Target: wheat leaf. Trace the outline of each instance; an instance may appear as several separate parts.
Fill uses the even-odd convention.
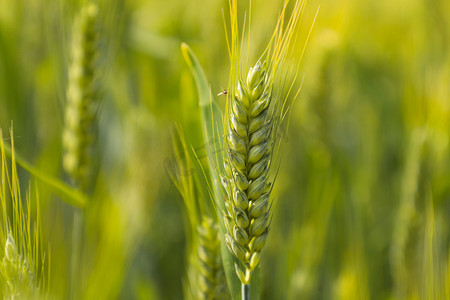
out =
[[[87,202],[87,197],[80,191],[71,187],[62,181],[47,174],[41,171],[32,165],[24,159],[15,151],[15,160],[21,167],[40,180],[53,188],[61,198],[66,203],[79,208],[84,208]],[[5,144],[5,151],[8,156],[11,156],[11,147]]]

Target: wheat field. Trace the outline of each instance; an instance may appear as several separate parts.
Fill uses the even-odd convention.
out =
[[[377,1],[223,0],[0,0],[0,294],[2,299],[223,299],[450,300],[450,2],[446,0],[381,0]]]

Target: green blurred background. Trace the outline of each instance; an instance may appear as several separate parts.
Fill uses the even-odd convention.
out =
[[[449,146],[450,56],[450,2],[446,0],[310,1],[306,5],[299,38],[305,40],[318,6],[320,10],[301,65],[302,89],[292,109],[289,128],[283,137],[281,165],[274,191],[277,202],[268,242],[262,257],[262,299],[450,299],[450,155]],[[228,1],[211,0],[111,1],[99,1],[101,22],[99,64],[102,99],[99,113],[98,176],[86,220],[83,260],[83,299],[182,299],[185,268],[185,231],[186,217],[182,199],[167,173],[174,159],[171,140],[176,122],[183,126],[193,147],[201,150],[203,145],[191,122],[197,99],[195,85],[180,52],[180,42],[187,42],[199,57],[215,95],[228,85],[229,63],[223,17],[228,21]],[[71,25],[84,1],[0,0],[0,126],[4,133],[13,125],[17,152],[45,173],[63,179],[61,134],[63,126]],[[50,298],[63,299],[69,294],[68,276],[73,208],[61,201],[50,187],[21,170],[21,181],[24,188],[27,182],[37,185],[40,194],[44,244],[48,244],[51,262]],[[251,60],[261,54],[271,35],[283,1],[254,1],[252,5]],[[239,1],[240,19],[248,8],[248,1]],[[217,96],[216,101],[223,107],[226,98]]]

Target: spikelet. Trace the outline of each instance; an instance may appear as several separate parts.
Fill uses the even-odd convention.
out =
[[[225,203],[226,210],[224,219],[227,230],[225,238],[228,249],[245,265],[245,272],[236,265],[237,275],[243,284],[249,284],[251,277],[251,273],[259,263],[260,252],[264,245],[268,233],[271,216],[269,211],[270,201],[270,184],[268,180],[268,173],[270,166],[273,147],[272,133],[273,129],[272,92],[264,65],[259,62],[249,71],[246,81],[241,79],[237,85],[236,92],[230,103],[229,117],[226,127],[226,140],[225,144],[227,156],[225,162],[226,178],[224,178],[224,187],[226,192]]]
[[[220,252],[220,238],[217,224],[215,224],[213,220],[207,217],[204,217],[202,223],[197,227],[198,237],[198,248],[199,270],[199,279],[198,284],[199,292],[198,299],[218,299],[229,299],[229,294],[228,290]]]
[[[96,112],[98,104],[98,90],[96,82],[97,29],[96,27],[98,10],[94,4],[89,4],[83,8],[74,25],[73,32],[71,49],[72,61],[69,70],[69,79],[67,93],[67,101],[65,115],[65,125],[63,135],[63,145],[64,149],[63,166],[65,171],[71,178],[74,184],[82,188],[86,188],[92,172],[91,167],[92,151],[92,147],[95,140],[95,126]]]
[[[37,289],[35,277],[28,264],[25,258],[20,255],[13,237],[11,233],[9,233],[7,239],[5,247],[5,255],[1,263],[0,269],[0,273],[5,284],[4,287],[4,296],[6,299],[29,298],[33,295],[37,295]]]

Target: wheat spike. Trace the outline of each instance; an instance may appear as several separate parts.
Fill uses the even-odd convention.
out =
[[[0,269],[0,273],[5,283],[4,295],[5,299],[9,299],[26,298],[37,295],[37,289],[35,277],[28,264],[25,258],[20,255],[13,237],[9,232],[5,246],[5,255],[1,263]]]
[[[25,201],[21,198],[20,187],[15,161],[13,133],[11,129],[11,173],[7,172],[8,166],[5,156],[5,146],[3,142],[1,129],[0,131],[0,166],[1,170],[0,179],[3,183],[0,187],[0,206],[1,210],[0,235],[0,243],[1,247],[0,252],[2,256],[0,263],[0,296],[3,299],[40,299],[46,297],[49,277],[44,271],[49,261],[45,254],[40,233],[39,200],[37,192],[35,197],[28,193]],[[31,198],[36,204],[36,221],[32,224],[31,217]],[[8,185],[4,184],[8,181]]]
[[[198,237],[198,247],[199,269],[199,299],[217,300],[230,298],[226,282],[220,251],[220,240],[218,226],[213,220],[207,217],[203,217],[203,222],[197,227]]]
[[[88,4],[81,12],[74,24],[71,49],[72,61],[69,70],[69,80],[67,92],[67,100],[63,138],[64,155],[63,164],[65,170],[70,176],[75,185],[85,188],[92,171],[90,168],[92,155],[92,146],[95,139],[95,121],[98,102],[98,95],[96,79],[97,32],[96,24],[98,11],[97,7],[93,4]]]
[[[226,127],[226,156],[225,164],[226,176],[223,180],[226,195],[225,204],[226,210],[224,219],[227,230],[225,239],[229,250],[244,264],[245,270],[236,265],[237,274],[243,284],[249,284],[252,272],[259,263],[260,252],[264,245],[269,230],[270,218],[270,189],[271,185],[268,180],[268,172],[270,167],[273,148],[272,134],[274,121],[273,120],[272,93],[268,75],[263,64],[259,62],[249,70],[246,80],[240,79],[237,85],[235,96],[231,100]]]

